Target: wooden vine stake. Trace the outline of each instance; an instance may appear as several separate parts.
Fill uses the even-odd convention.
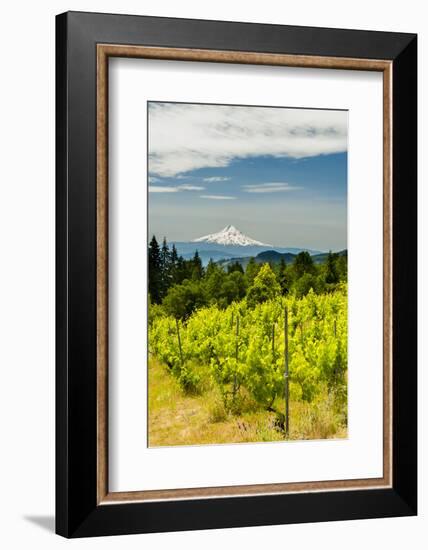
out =
[[[238,314],[236,321],[236,339],[235,354],[235,358],[236,362],[235,369],[233,387],[233,398],[235,398],[237,391],[237,377],[236,370],[238,365],[239,345],[239,340],[238,342],[240,323],[239,316]]]
[[[288,309],[285,305],[284,314],[284,351],[285,369],[284,373],[285,383],[285,432],[287,438],[289,435],[289,353],[288,330]]]

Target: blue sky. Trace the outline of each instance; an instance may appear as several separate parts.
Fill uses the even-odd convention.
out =
[[[251,238],[285,247],[304,247],[322,250],[339,250],[347,247],[347,112],[341,111],[160,103],[149,103],[149,234],[172,241],[188,241],[206,234],[217,232],[231,223]]]

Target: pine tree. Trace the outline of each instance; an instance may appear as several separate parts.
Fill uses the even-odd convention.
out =
[[[212,258],[211,257],[206,268],[205,273],[205,278],[208,279],[209,279],[209,277],[219,269],[218,265],[214,262]]]
[[[314,274],[315,270],[312,258],[307,251],[301,251],[295,258],[293,266],[296,274],[296,277],[299,278],[306,273]]]
[[[244,272],[242,265],[237,261],[235,261],[227,266],[227,271],[229,274],[233,272],[239,272],[243,274]]]
[[[148,256],[148,285],[151,302],[156,303],[160,303],[161,299],[161,288],[162,284],[161,275],[161,255],[159,246],[155,236],[153,235],[149,245]]]
[[[164,268],[169,266],[170,256],[170,252],[167,243],[166,239],[164,236],[161,251],[161,264],[163,268]]]
[[[336,267],[336,259],[334,254],[330,251],[329,252],[326,263],[325,272],[325,282],[329,284],[334,284],[338,282],[339,278],[338,273]]]
[[[192,278],[194,280],[199,280],[202,278],[203,274],[203,269],[201,260],[198,252],[196,249],[192,263],[193,263]]]
[[[175,246],[173,243],[170,258],[170,283],[174,285],[177,281],[178,259],[179,261],[177,250]]]
[[[187,278],[187,269],[186,262],[183,258],[182,256],[179,256],[176,263],[175,275],[174,284],[180,284],[184,281],[183,280]]]
[[[339,279],[340,280],[346,281],[347,279],[347,253],[345,252],[346,253],[341,253],[338,257],[336,261],[336,268],[338,273]]]
[[[176,264],[178,260],[178,256],[177,251],[175,244],[172,245],[171,257],[171,261],[174,265]]]
[[[161,284],[161,299],[165,296],[168,290],[171,285],[171,254],[168,247],[167,242],[165,237],[164,237],[162,246],[160,254],[160,262]]]

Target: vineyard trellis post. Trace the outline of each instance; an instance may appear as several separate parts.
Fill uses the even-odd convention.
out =
[[[285,370],[284,374],[285,382],[285,432],[287,438],[289,435],[289,353],[288,330],[288,309],[285,305],[284,314],[284,350]]]
[[[183,361],[183,357],[181,341],[179,326],[178,320],[177,318],[175,319],[176,323],[177,336],[178,340],[179,350],[181,364],[182,368],[184,363]]]
[[[239,348],[239,334],[240,322],[239,315],[237,315],[236,324],[236,337],[235,356],[235,360],[236,360],[234,376],[233,389],[233,396],[235,399],[235,397],[237,390],[237,374],[236,372],[238,364]]]

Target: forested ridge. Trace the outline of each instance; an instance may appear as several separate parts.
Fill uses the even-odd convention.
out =
[[[291,294],[302,298],[312,288],[317,295],[333,291],[336,284],[347,281],[347,255],[328,252],[325,262],[316,264],[308,252],[302,252],[296,255],[292,263],[287,264],[283,258],[277,263],[268,263],[256,262],[254,258],[250,258],[245,270],[239,262],[229,262],[224,270],[220,263],[210,261],[204,269],[197,250],[192,259],[185,260],[182,256],[178,256],[175,244],[170,247],[164,238],[161,247],[154,235],[149,243],[148,256],[149,292],[151,304],[162,304],[166,312],[178,318],[185,319],[197,308],[215,304],[222,308],[245,297],[250,304],[260,303],[278,294],[283,296]],[[255,286],[255,279],[263,267],[263,277],[259,277]]]

